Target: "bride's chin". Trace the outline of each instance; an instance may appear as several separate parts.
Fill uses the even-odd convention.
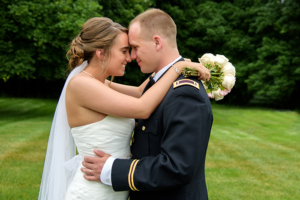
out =
[[[121,77],[124,76],[125,72],[123,70],[122,72],[116,73],[111,76]]]
[[[118,76],[124,76],[125,73],[123,72]]]
[[[109,74],[108,72],[109,76],[116,76],[117,77],[124,76],[125,72],[125,69],[121,69],[123,70],[120,69],[119,70],[111,71],[110,72]]]

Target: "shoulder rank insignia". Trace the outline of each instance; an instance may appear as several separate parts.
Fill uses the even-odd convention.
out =
[[[199,86],[200,85],[196,82],[190,79],[182,79],[180,80],[179,80],[173,83],[173,88],[177,88],[177,87],[185,85],[189,85],[194,87],[198,89],[200,89]]]

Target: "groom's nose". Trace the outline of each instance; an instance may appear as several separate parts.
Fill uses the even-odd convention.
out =
[[[130,55],[131,59],[134,60],[136,59],[136,51],[133,49],[132,48]]]

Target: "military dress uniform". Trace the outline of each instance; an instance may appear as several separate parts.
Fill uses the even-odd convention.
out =
[[[204,170],[206,153],[213,119],[210,101],[202,84],[197,78],[190,77],[186,78],[180,75],[170,88],[162,102],[151,115],[148,119],[138,119],[137,122],[134,135],[134,141],[131,147],[132,159],[116,159],[113,164],[111,177],[113,189],[116,191],[130,190],[130,200],[188,200],[203,200],[208,199]],[[144,92],[154,83],[150,80],[144,91]]]

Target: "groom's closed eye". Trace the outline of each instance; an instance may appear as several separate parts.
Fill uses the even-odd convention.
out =
[[[131,49],[135,49],[136,51],[137,47],[138,46],[131,46]]]
[[[137,49],[135,48],[137,47],[130,46],[129,53],[131,54],[132,51]]]

